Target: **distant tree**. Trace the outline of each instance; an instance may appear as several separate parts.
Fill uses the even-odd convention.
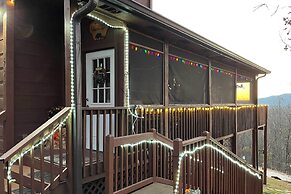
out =
[[[283,42],[284,46],[284,49],[287,51],[291,51],[291,33],[290,35],[291,27],[291,3],[290,1],[289,5],[284,4],[280,4],[280,1],[273,0],[269,0],[269,2],[267,3],[262,3],[254,7],[254,11],[259,10],[257,9],[265,8],[269,11],[271,16],[278,15],[282,18],[281,23],[282,21],[282,26],[279,30],[279,34],[282,42]]]

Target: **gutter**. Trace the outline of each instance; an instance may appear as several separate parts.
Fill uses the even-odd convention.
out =
[[[73,33],[73,37],[71,37],[71,62],[70,60],[71,68],[71,93],[72,115],[72,149],[73,147],[72,162],[73,162],[72,167],[71,179],[73,186],[73,193],[78,194],[83,193],[82,188],[82,77],[81,54],[81,22],[82,18],[95,9],[99,1],[100,0],[89,0],[86,4],[72,14],[71,19],[71,33]]]

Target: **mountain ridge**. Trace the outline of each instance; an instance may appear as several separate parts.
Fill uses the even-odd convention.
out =
[[[263,98],[259,98],[259,104],[266,104],[270,106],[280,105],[279,104],[282,106],[291,105],[291,93],[285,93],[287,94],[276,95]]]

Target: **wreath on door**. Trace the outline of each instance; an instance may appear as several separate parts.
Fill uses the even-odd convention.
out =
[[[93,75],[94,81],[98,84],[104,84],[106,80],[106,71],[105,69],[101,67],[97,67],[93,73]]]

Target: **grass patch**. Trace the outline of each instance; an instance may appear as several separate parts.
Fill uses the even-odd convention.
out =
[[[290,183],[283,181],[277,180],[272,178],[268,178],[267,181],[267,185],[264,185],[264,194],[281,194],[286,193],[286,194],[290,193],[291,194],[291,183]]]

